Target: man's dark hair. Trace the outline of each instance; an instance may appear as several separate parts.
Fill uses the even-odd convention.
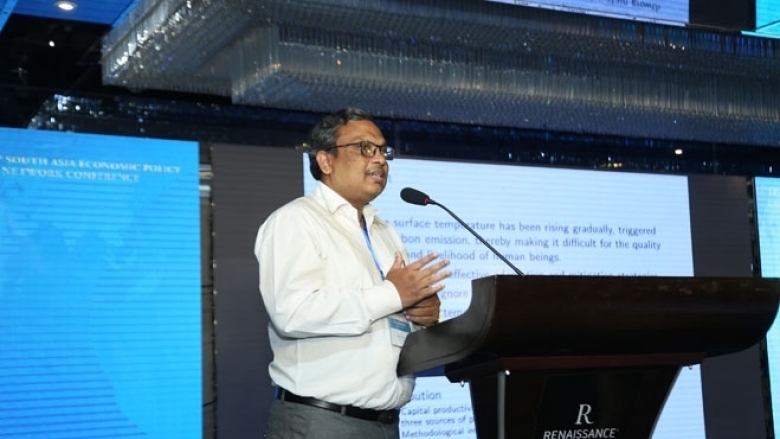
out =
[[[334,155],[339,153],[335,148],[338,134],[338,130],[348,122],[366,120],[371,121],[373,120],[370,115],[362,110],[355,108],[344,108],[332,114],[324,116],[322,120],[314,126],[310,134],[308,153],[310,165],[310,171],[313,177],[317,180],[321,180],[322,176],[322,172],[316,160],[316,155],[318,151],[328,151],[333,150]]]

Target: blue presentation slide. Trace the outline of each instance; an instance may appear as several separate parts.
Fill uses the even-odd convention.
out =
[[[17,129],[0,129],[0,286],[2,348],[0,352],[0,438],[115,438],[200,439],[202,435],[202,371],[199,182],[198,143]]]
[[[759,244],[759,253],[761,264],[761,277],[780,278],[780,179],[776,178],[758,177],[755,180],[755,199]],[[767,353],[771,392],[771,402],[773,414],[775,437],[780,433],[777,427],[780,420],[780,328],[776,319],[766,336]]]
[[[693,276],[693,264],[687,177],[667,175],[580,170],[401,158],[391,161],[388,186],[375,203],[381,217],[393,224],[404,242],[411,261],[433,251],[450,260],[452,274],[441,294],[443,320],[463,314],[471,302],[471,280],[496,274],[514,274],[513,270],[443,210],[435,206],[419,206],[404,203],[398,195],[404,187],[414,187],[454,212],[523,272],[534,275]],[[401,411],[401,438],[444,437],[462,439],[476,438],[468,385],[453,384],[443,377],[420,377],[413,398]],[[699,366],[682,369],[668,398],[652,439],[705,439],[704,417]],[[308,159],[304,157],[302,171],[305,193],[311,193],[316,185],[308,170]]]
[[[689,20],[689,0],[486,0],[494,2],[511,4],[519,6],[534,7],[610,17],[676,25],[685,25]]]
[[[757,31],[765,31],[769,32],[771,30],[773,34],[777,35],[780,31],[780,4],[775,0],[756,0],[756,25]]]

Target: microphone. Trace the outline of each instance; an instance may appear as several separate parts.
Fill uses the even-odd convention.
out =
[[[522,276],[525,274],[508,260],[482,237],[454,213],[445,206],[432,200],[428,195],[418,190],[412,188],[406,187],[400,193],[402,200],[408,203],[418,205],[436,205],[444,210],[457,221],[513,270],[518,275]]]
[[[408,203],[417,205],[438,204],[432,201],[425,193],[418,190],[411,188],[407,187],[402,189],[400,193],[402,200]]]

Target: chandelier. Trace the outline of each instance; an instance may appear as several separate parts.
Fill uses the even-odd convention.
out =
[[[102,55],[103,83],[136,89],[154,89],[227,96],[236,104],[282,109],[325,112],[348,106],[360,107],[379,117],[675,139],[777,145],[780,115],[780,47],[777,41],[736,35],[472,0],[142,0],[104,37]]]

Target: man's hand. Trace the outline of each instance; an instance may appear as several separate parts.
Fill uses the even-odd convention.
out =
[[[405,315],[408,320],[414,323],[424,326],[429,326],[438,322],[440,314],[440,305],[441,303],[438,294],[427,298],[404,310]]]
[[[402,303],[402,308],[407,309],[430,297],[434,297],[438,307],[439,298],[435,295],[445,287],[437,283],[453,274],[449,271],[443,271],[443,267],[449,266],[450,260],[438,260],[438,254],[432,253],[421,258],[408,265],[404,265],[401,254],[397,253],[393,264],[386,275],[386,279],[393,283],[399,293]],[[438,318],[438,314],[434,320]]]

